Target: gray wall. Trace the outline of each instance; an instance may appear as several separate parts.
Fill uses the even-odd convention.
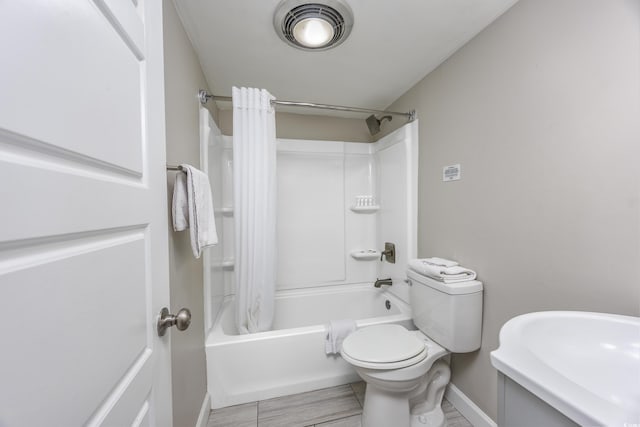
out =
[[[364,118],[344,118],[319,115],[309,115],[281,112],[276,112],[276,133],[277,138],[293,139],[304,139],[325,140],[359,142],[371,142],[372,138],[369,132]],[[219,123],[221,131],[223,135],[232,135],[233,131],[232,110],[220,110],[219,115]]]
[[[174,313],[182,307],[188,307],[192,313],[192,321],[188,330],[181,332],[172,327],[171,333],[172,379],[173,389],[173,425],[181,427],[195,426],[206,392],[206,367],[204,345],[203,267],[202,259],[196,260],[192,254],[188,231],[175,232],[169,223],[170,287],[171,309]],[[167,163],[173,164],[188,163],[200,167],[199,129],[199,104],[196,95],[199,88],[208,89],[198,60],[176,12],[173,2],[166,0],[163,4],[165,75]],[[169,201],[172,197],[175,172],[167,172]]]
[[[417,109],[420,122],[419,255],[452,258],[476,270],[485,286],[482,350],[453,358],[453,383],[495,420],[496,416],[496,372],[490,364],[489,353],[498,346],[498,332],[505,321],[521,313],[553,309],[584,310],[640,316],[640,86],[640,0],[522,0],[388,108],[397,111]],[[462,164],[462,181],[442,183],[442,166]]]

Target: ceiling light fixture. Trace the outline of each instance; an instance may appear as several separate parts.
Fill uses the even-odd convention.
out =
[[[274,14],[274,25],[276,32],[282,40],[297,48],[305,50],[321,51],[335,47],[344,41],[349,34],[353,25],[353,14],[349,6],[341,0],[322,0],[318,2],[310,3],[305,0],[283,0],[278,6]]]

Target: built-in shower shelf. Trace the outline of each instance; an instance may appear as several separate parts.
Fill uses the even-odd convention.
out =
[[[350,208],[353,212],[360,213],[372,213],[376,212],[380,209],[380,205],[374,205],[370,206],[351,206],[351,208]]]
[[[380,258],[380,252],[376,250],[370,249],[368,250],[356,250],[351,252],[350,254],[354,259],[362,261],[367,261],[376,260]]]

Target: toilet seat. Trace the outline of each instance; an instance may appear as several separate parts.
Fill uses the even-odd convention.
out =
[[[427,348],[424,341],[419,338],[416,334],[399,325],[391,324],[371,326],[357,330],[346,338],[343,343],[341,352],[343,359],[356,366],[372,369],[398,369],[413,365],[427,358]]]

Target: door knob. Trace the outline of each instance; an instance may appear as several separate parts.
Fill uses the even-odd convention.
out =
[[[175,315],[169,313],[169,309],[165,307],[161,309],[159,317],[157,323],[157,328],[158,336],[165,336],[166,331],[169,327],[176,326],[178,330],[182,331],[186,330],[189,326],[191,321],[191,313],[189,309],[183,308]]]

